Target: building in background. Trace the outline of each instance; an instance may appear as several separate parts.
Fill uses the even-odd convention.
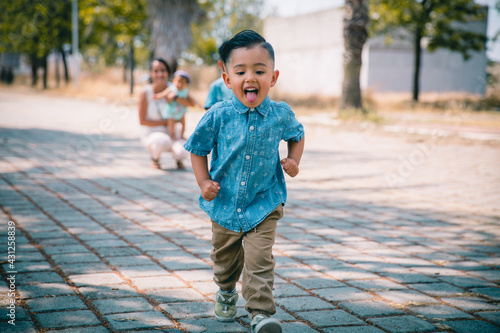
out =
[[[311,95],[330,97],[337,97],[341,95],[343,76],[343,56],[344,50],[342,30],[343,26],[343,9],[338,8],[287,18],[274,17],[266,19],[264,25],[264,37],[275,47],[276,57],[276,68],[280,70],[279,82],[274,89],[276,94],[306,97]],[[463,92],[484,95],[486,88],[486,71],[487,61],[486,50],[470,52],[471,56],[468,60],[464,60],[461,53],[442,48],[430,53],[424,46],[420,76],[420,91],[444,93],[453,92]],[[393,92],[412,93],[414,53],[411,37],[404,39],[394,39],[391,44],[386,44],[382,36],[367,40],[363,52],[363,63],[361,71],[361,89],[376,92]],[[487,20],[467,23],[468,29],[486,34]]]

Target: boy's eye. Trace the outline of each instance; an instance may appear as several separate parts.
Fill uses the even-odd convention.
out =
[[[242,71],[240,71],[235,73],[238,75],[242,75],[245,73]]]
[[[260,75],[264,74],[264,71],[256,71],[256,74]]]

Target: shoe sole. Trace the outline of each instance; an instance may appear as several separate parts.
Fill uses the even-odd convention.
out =
[[[223,317],[221,317],[216,314],[215,313],[215,317],[217,321],[222,322],[231,322],[235,321],[236,316],[234,317],[229,318]]]
[[[282,327],[280,323],[277,319],[273,318],[267,318],[258,324],[255,328],[254,333],[281,333],[282,331]]]

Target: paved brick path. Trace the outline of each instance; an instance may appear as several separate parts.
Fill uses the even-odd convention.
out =
[[[249,332],[249,319],[241,299],[237,322],[220,325],[212,316],[215,285],[212,281],[210,251],[210,225],[206,216],[197,206],[198,189],[191,171],[176,171],[170,157],[164,156],[165,171],[153,170],[137,138],[135,107],[62,99],[0,91],[0,182],[1,228],[0,331],[5,332]],[[499,145],[454,142],[438,136],[399,136],[371,130],[348,131],[339,126],[319,124],[312,118],[305,118],[307,145],[299,177],[289,180],[289,199],[285,217],[279,224],[275,255],[277,260],[275,293],[279,317],[286,333],[329,332],[500,332],[500,246],[500,155]],[[15,261],[12,269],[7,261],[8,221],[15,222]],[[15,287],[15,327],[9,323],[10,286]],[[191,131],[201,113],[191,112],[188,121]]]

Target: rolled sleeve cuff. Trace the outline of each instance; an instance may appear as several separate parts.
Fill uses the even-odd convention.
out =
[[[186,144],[184,144],[184,148],[189,152],[199,156],[206,156],[211,152],[209,151],[197,148],[195,148],[190,145]]]
[[[303,139],[304,135],[304,132],[302,131],[301,133],[296,136],[289,139],[288,141],[299,142]]]

